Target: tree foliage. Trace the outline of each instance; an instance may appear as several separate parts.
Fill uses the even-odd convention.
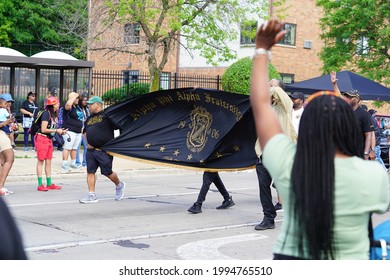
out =
[[[158,90],[160,74],[167,62],[170,54],[176,51],[180,44],[189,51],[197,50],[211,65],[219,62],[232,60],[235,56],[227,42],[238,39],[237,27],[241,20],[250,18],[255,14],[257,18],[266,17],[267,1],[249,0],[178,0],[174,1],[168,0],[121,0],[113,1],[107,0],[106,3],[111,15],[102,21],[106,25],[136,23],[140,25],[141,37],[146,44],[145,48],[132,49],[119,44],[109,46],[100,44],[90,50],[105,50],[128,53],[139,56],[145,56],[151,78],[151,90]]]
[[[86,53],[86,42],[88,27],[88,0],[2,0],[0,3],[0,45],[13,48],[29,56],[41,51],[48,50],[55,50],[62,51],[79,58],[84,58]]]
[[[342,0],[338,1],[322,0],[317,0],[317,5],[323,8],[324,12],[320,22],[323,32],[321,37],[324,41],[325,45],[321,52],[321,58],[324,63],[323,70],[326,74],[333,70],[347,69],[361,74],[373,80],[389,85],[390,83],[390,73],[389,69],[390,61],[390,1],[386,0]]]
[[[225,72],[222,77],[222,86],[223,90],[242,94],[249,95],[250,91],[250,79],[252,70],[253,62],[251,58],[247,57],[239,60],[231,65]],[[273,65],[269,63],[269,73],[270,79],[276,78],[277,79],[282,79],[279,73]]]

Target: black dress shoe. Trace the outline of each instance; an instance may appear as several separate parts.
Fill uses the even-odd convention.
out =
[[[233,201],[231,196],[230,195],[229,199],[223,201],[223,203],[219,206],[215,208],[219,210],[223,209],[226,209],[235,205],[235,203]]]
[[[275,228],[275,224],[274,223],[262,221],[261,223],[255,226],[255,230],[262,230],[273,229]]]
[[[278,202],[274,205],[275,211],[279,211],[283,209],[282,206],[283,205]]]
[[[200,203],[196,203],[198,202],[194,203],[194,205],[189,208],[188,211],[195,214],[202,213],[201,206],[202,208],[202,204]]]

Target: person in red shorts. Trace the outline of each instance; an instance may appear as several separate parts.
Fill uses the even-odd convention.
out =
[[[38,180],[38,191],[59,190],[63,187],[61,187],[52,183],[51,174],[51,168],[53,153],[53,146],[52,137],[57,133],[61,135],[66,134],[67,130],[61,128],[57,128],[57,120],[58,122],[57,114],[60,105],[58,98],[54,97],[49,97],[47,101],[47,105],[44,111],[41,116],[41,126],[35,136],[35,143],[37,155],[38,162],[36,167]],[[45,173],[47,182],[46,187],[43,183],[42,176],[42,168],[45,163]]]

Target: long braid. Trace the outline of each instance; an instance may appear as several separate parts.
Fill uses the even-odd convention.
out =
[[[348,104],[339,97],[331,96],[321,96],[312,100],[302,115],[296,154],[292,170],[292,188],[291,197],[293,212],[297,228],[302,228],[298,233],[298,248],[300,255],[310,259],[335,259],[333,242],[334,208],[334,187],[335,179],[334,158],[336,149],[349,156],[359,156],[359,149],[360,145],[357,127],[353,113]],[[348,118],[344,119],[347,113]]]

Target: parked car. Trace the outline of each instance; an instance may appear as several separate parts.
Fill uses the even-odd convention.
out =
[[[375,118],[381,125],[380,124],[381,130],[381,139],[380,143],[381,151],[381,157],[384,162],[386,166],[386,168],[389,168],[389,158],[390,138],[390,116],[384,115],[376,115]]]
[[[388,169],[389,167],[389,156],[390,138],[390,129],[383,129],[381,133],[381,139],[380,143],[381,151],[381,157],[385,164]]]

